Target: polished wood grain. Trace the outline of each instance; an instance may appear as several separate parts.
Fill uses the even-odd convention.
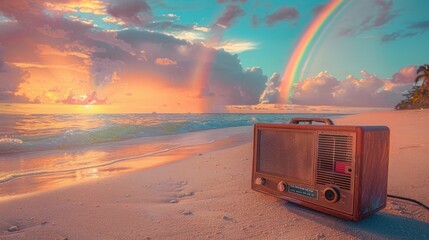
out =
[[[360,156],[356,160],[359,166],[358,168],[360,171],[357,176],[358,178],[356,182],[355,197],[356,206],[354,210],[354,214],[353,220],[357,221],[378,211],[386,206],[387,192],[388,167],[389,153],[389,139],[390,133],[388,127],[362,127],[358,133],[358,143],[357,150]]]
[[[389,152],[389,141],[390,131],[387,127],[381,126],[347,126],[325,125],[278,124],[256,124],[254,127],[254,140],[253,144],[254,152],[252,178],[252,189],[267,194],[322,212],[341,218],[354,221],[358,221],[386,207]],[[307,199],[287,193],[280,192],[275,188],[275,183],[285,179],[265,173],[258,172],[257,168],[258,154],[258,133],[261,129],[303,131],[313,131],[348,132],[352,132],[356,134],[354,152],[353,188],[349,191],[352,207],[352,212],[347,212],[341,211],[332,207],[334,203],[328,203],[324,198],[314,199]],[[267,178],[267,184],[262,186],[255,183],[255,179],[259,177]],[[312,186],[317,189],[315,181]],[[311,186],[304,182],[301,183],[304,185]],[[282,131],[286,134],[289,131]],[[316,164],[316,159],[312,162]]]

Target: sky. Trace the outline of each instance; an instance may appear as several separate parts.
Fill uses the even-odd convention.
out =
[[[393,107],[403,98],[402,94],[413,86],[417,66],[428,63],[429,17],[425,11],[429,8],[429,1],[421,0],[277,0],[120,0],[61,0],[55,1],[33,0],[0,0],[0,108],[0,112],[12,112],[18,106],[31,114],[42,109],[61,109],[65,112],[72,112],[81,107],[91,112],[223,112],[228,105],[282,104],[321,105],[348,107]]]

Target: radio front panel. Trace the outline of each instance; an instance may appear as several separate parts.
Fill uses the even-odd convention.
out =
[[[352,132],[344,132],[340,133],[328,131],[285,129],[260,128],[257,133],[258,142],[255,178],[256,190],[262,191],[293,202],[307,202],[348,214],[353,214],[353,195],[351,191],[353,187],[353,177],[356,135]]]
[[[389,150],[389,142],[390,130],[384,126],[335,126],[325,119],[306,119],[302,118],[295,121],[318,122],[324,121],[327,125],[295,124],[269,124],[259,123],[254,125],[254,146],[252,180],[252,189],[329,214],[346,219],[357,221],[376,212],[385,207],[387,191],[387,177]]]

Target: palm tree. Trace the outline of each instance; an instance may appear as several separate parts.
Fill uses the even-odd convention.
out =
[[[403,95],[407,98],[396,105],[395,109],[414,109],[429,108],[429,64],[425,64],[418,67],[416,71],[417,75],[415,79],[415,84],[422,82],[421,86],[414,85],[407,93]]]
[[[417,72],[417,76],[416,76],[415,81],[416,85],[421,79],[422,81],[421,90],[425,89],[429,90],[429,64],[425,64],[420,66],[419,67],[416,72]]]

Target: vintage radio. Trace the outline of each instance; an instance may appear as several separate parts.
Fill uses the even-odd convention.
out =
[[[334,125],[330,119],[310,118],[296,118],[291,120],[290,124],[277,124],[257,123],[254,127],[254,150],[253,155],[252,190],[264,193],[319,211],[345,219],[357,221],[386,207],[389,151],[389,129],[384,126],[346,126]],[[311,123],[320,121],[323,125]]]

